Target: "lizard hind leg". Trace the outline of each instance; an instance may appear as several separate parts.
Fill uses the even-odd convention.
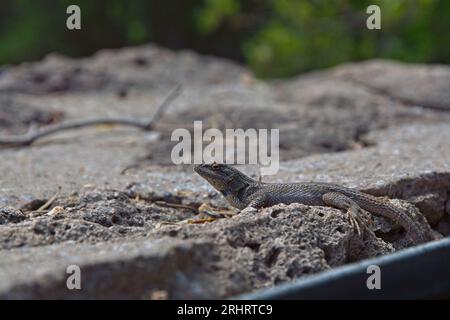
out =
[[[333,207],[344,210],[346,210],[348,220],[353,228],[356,229],[358,235],[361,235],[361,226],[365,226],[365,225],[360,218],[358,214],[362,209],[358,205],[357,203],[347,196],[338,192],[327,192],[322,197],[323,202],[327,205]]]

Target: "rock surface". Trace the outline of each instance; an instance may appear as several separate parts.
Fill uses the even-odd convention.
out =
[[[41,126],[65,120],[105,116],[150,117],[157,103],[179,82],[184,91],[170,106],[152,133],[112,126],[100,126],[64,132],[42,139],[27,148],[0,148],[0,298],[146,298],[223,298],[273,285],[363,259],[389,253],[409,245],[403,230],[391,222],[368,214],[363,217],[377,236],[365,232],[361,237],[355,234],[342,211],[326,207],[310,207],[299,204],[277,206],[253,213],[201,223],[206,217],[198,208],[205,203],[219,209],[230,210],[226,202],[188,166],[174,166],[170,159],[172,131],[177,128],[192,130],[193,120],[203,120],[203,128],[279,128],[281,161],[278,175],[263,177],[263,181],[320,181],[337,183],[373,194],[403,200],[391,200],[394,205],[410,211],[414,204],[440,236],[450,236],[450,127],[449,66],[410,65],[384,61],[373,61],[344,65],[289,80],[265,82],[254,79],[249,71],[230,62],[189,52],[173,52],[150,45],[142,47],[102,51],[92,57],[78,60],[52,55],[42,61],[9,68],[0,74],[0,133],[4,135],[25,133],[29,126]],[[82,273],[82,290],[67,290],[67,268],[70,264],[79,266]],[[256,167],[244,166],[243,170],[256,177]]]
[[[36,249],[24,248],[0,253],[0,265],[2,272],[2,281],[0,285],[0,299],[71,299],[152,298],[156,292],[170,290],[170,298],[203,298],[212,293],[210,287],[206,286],[208,275],[207,270],[201,270],[202,263],[210,254],[210,246],[204,243],[187,241],[179,242],[172,241],[168,243],[162,239],[154,242],[141,241],[114,243],[103,243],[96,245],[81,245],[75,246],[69,243],[41,247]],[[67,276],[73,273],[67,268],[74,265],[80,268],[82,277],[81,290],[68,290],[66,283]]]

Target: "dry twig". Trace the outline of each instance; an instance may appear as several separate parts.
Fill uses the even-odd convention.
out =
[[[170,207],[175,208],[187,209],[196,212],[198,212],[198,208],[192,206],[180,204],[167,202],[165,201],[155,201],[155,205],[156,204],[160,206]]]
[[[43,211],[49,209],[49,208],[57,198],[59,196],[61,189],[61,187],[59,187],[57,192],[44,204],[35,211]]]
[[[153,129],[155,124],[162,116],[165,109],[179,94],[181,89],[180,84],[173,89],[157,108],[153,116],[149,119],[142,120],[133,118],[96,118],[90,119],[69,121],[47,126],[38,130],[19,136],[15,136],[0,138],[0,146],[7,147],[18,147],[31,145],[32,143],[41,138],[57,132],[84,127],[98,125],[114,125],[133,126],[145,131],[149,131]]]

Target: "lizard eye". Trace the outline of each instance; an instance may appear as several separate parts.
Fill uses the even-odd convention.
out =
[[[219,168],[219,164],[218,164],[214,162],[211,166],[213,169],[218,169]]]

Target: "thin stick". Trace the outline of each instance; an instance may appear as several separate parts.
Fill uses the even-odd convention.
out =
[[[58,124],[47,126],[39,130],[31,132],[25,135],[0,138],[0,146],[9,147],[18,147],[31,145],[34,141],[57,132],[84,127],[98,125],[114,125],[133,126],[145,131],[149,131],[152,130],[156,122],[162,117],[164,110],[180,93],[181,86],[177,85],[168,95],[156,109],[155,113],[150,119],[142,120],[131,118],[96,118],[90,119],[69,121]]]
[[[57,198],[59,196],[61,189],[61,187],[59,187],[58,191],[44,204],[35,211],[43,211],[48,209]]]
[[[175,208],[187,209],[196,212],[198,212],[198,208],[196,208],[192,206],[180,204],[166,202],[164,201],[155,201],[155,205],[156,204],[160,206],[170,207]]]

